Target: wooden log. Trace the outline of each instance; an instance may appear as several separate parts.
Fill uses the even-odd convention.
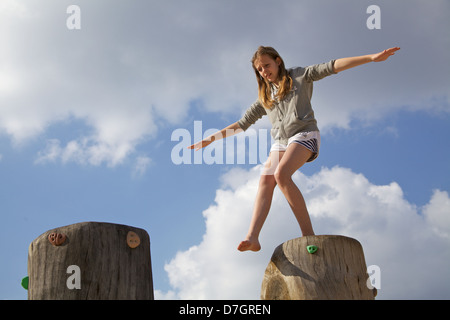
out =
[[[373,300],[376,295],[376,289],[369,289],[366,283],[368,278],[367,269],[362,246],[357,240],[343,236],[329,235],[322,235],[318,236],[306,236],[287,241],[276,248],[266,269],[261,288],[261,299],[266,300],[351,300],[355,299],[366,300]],[[308,245],[310,250],[312,254],[308,250]]]
[[[50,230],[42,234],[30,244],[28,255],[28,274],[29,278],[28,299],[33,300],[40,299],[74,300],[126,300],[133,299],[154,300],[150,252],[150,241],[149,236],[145,230],[124,225],[95,222],[84,222]]]

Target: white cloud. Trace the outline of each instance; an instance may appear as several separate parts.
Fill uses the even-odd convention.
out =
[[[400,186],[394,182],[388,185],[374,185],[363,176],[345,168],[335,167],[331,169],[325,168],[309,177],[297,172],[293,178],[304,194],[317,234],[339,234],[355,238],[363,244],[367,265],[378,265],[381,270],[381,288],[378,299],[437,299],[450,297],[448,270],[450,263],[450,244],[447,236],[450,229],[450,200],[446,192],[436,190],[428,205],[421,209],[405,200]],[[300,230],[283,196],[277,189],[270,214],[260,236],[262,250],[257,253],[250,252],[242,253],[236,250],[237,244],[246,235],[259,176],[259,170],[257,166],[253,170],[234,169],[223,176],[224,186],[216,192],[215,204],[204,211],[206,230],[201,243],[177,254],[165,267],[172,289],[167,292],[156,291],[158,299],[259,299],[261,282],[265,269],[276,246],[285,241],[299,236]]]
[[[450,199],[447,191],[434,190],[434,192],[430,201],[423,209],[424,214],[428,222],[434,229],[438,234],[445,238],[450,239]]]
[[[36,164],[44,164],[50,162],[55,162],[59,160],[63,163],[73,162],[84,165],[90,165],[97,166],[106,163],[108,166],[113,167],[123,162],[127,155],[133,152],[134,147],[132,143],[126,141],[119,143],[110,144],[104,141],[93,139],[95,138],[79,138],[81,139],[69,141],[65,147],[61,147],[61,142],[57,139],[51,139],[47,141],[47,144],[45,149],[39,152],[35,161]],[[137,160],[139,169],[137,170],[140,172],[144,169],[142,160],[138,156]]]
[[[28,17],[32,14],[31,13],[28,9],[25,4],[12,0],[3,0],[0,4],[0,12],[2,12],[6,15],[11,16],[17,18],[24,18]]]
[[[47,141],[46,149],[40,152],[39,153],[37,159],[36,158],[35,163],[40,163],[53,162],[57,160],[60,156],[62,152],[62,148],[60,146],[60,141],[56,139],[52,139]]]

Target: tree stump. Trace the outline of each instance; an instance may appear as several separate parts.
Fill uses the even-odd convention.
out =
[[[376,289],[369,289],[367,285],[368,274],[363,251],[361,244],[356,240],[348,237],[331,235],[321,235],[319,236],[306,236],[287,241],[276,248],[265,271],[261,291],[261,299],[266,300],[349,300],[353,299],[372,300],[376,295]]]
[[[30,244],[28,255],[28,273],[29,279],[28,300],[46,299],[69,300],[127,300],[131,299],[154,300],[150,252],[150,241],[149,236],[145,230],[124,225],[94,222],[84,222],[50,230],[41,235]]]

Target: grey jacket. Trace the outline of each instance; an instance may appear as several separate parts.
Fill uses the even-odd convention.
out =
[[[334,70],[334,60],[328,61],[330,62],[309,66],[305,68],[299,67],[287,70],[293,79],[293,87],[290,93],[281,101],[276,101],[271,109],[266,109],[258,100],[248,108],[244,115],[238,122],[239,126],[245,131],[260,118],[267,114],[272,125],[271,134],[274,140],[286,145],[289,138],[300,132],[314,131],[318,131],[317,122],[315,118],[311,103],[313,88],[313,82],[335,73]]]

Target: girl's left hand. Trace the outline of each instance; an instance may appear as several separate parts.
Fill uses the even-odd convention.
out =
[[[372,56],[372,61],[377,62],[379,62],[387,60],[390,56],[394,55],[396,51],[400,50],[400,48],[398,47],[394,47],[385,50]]]

